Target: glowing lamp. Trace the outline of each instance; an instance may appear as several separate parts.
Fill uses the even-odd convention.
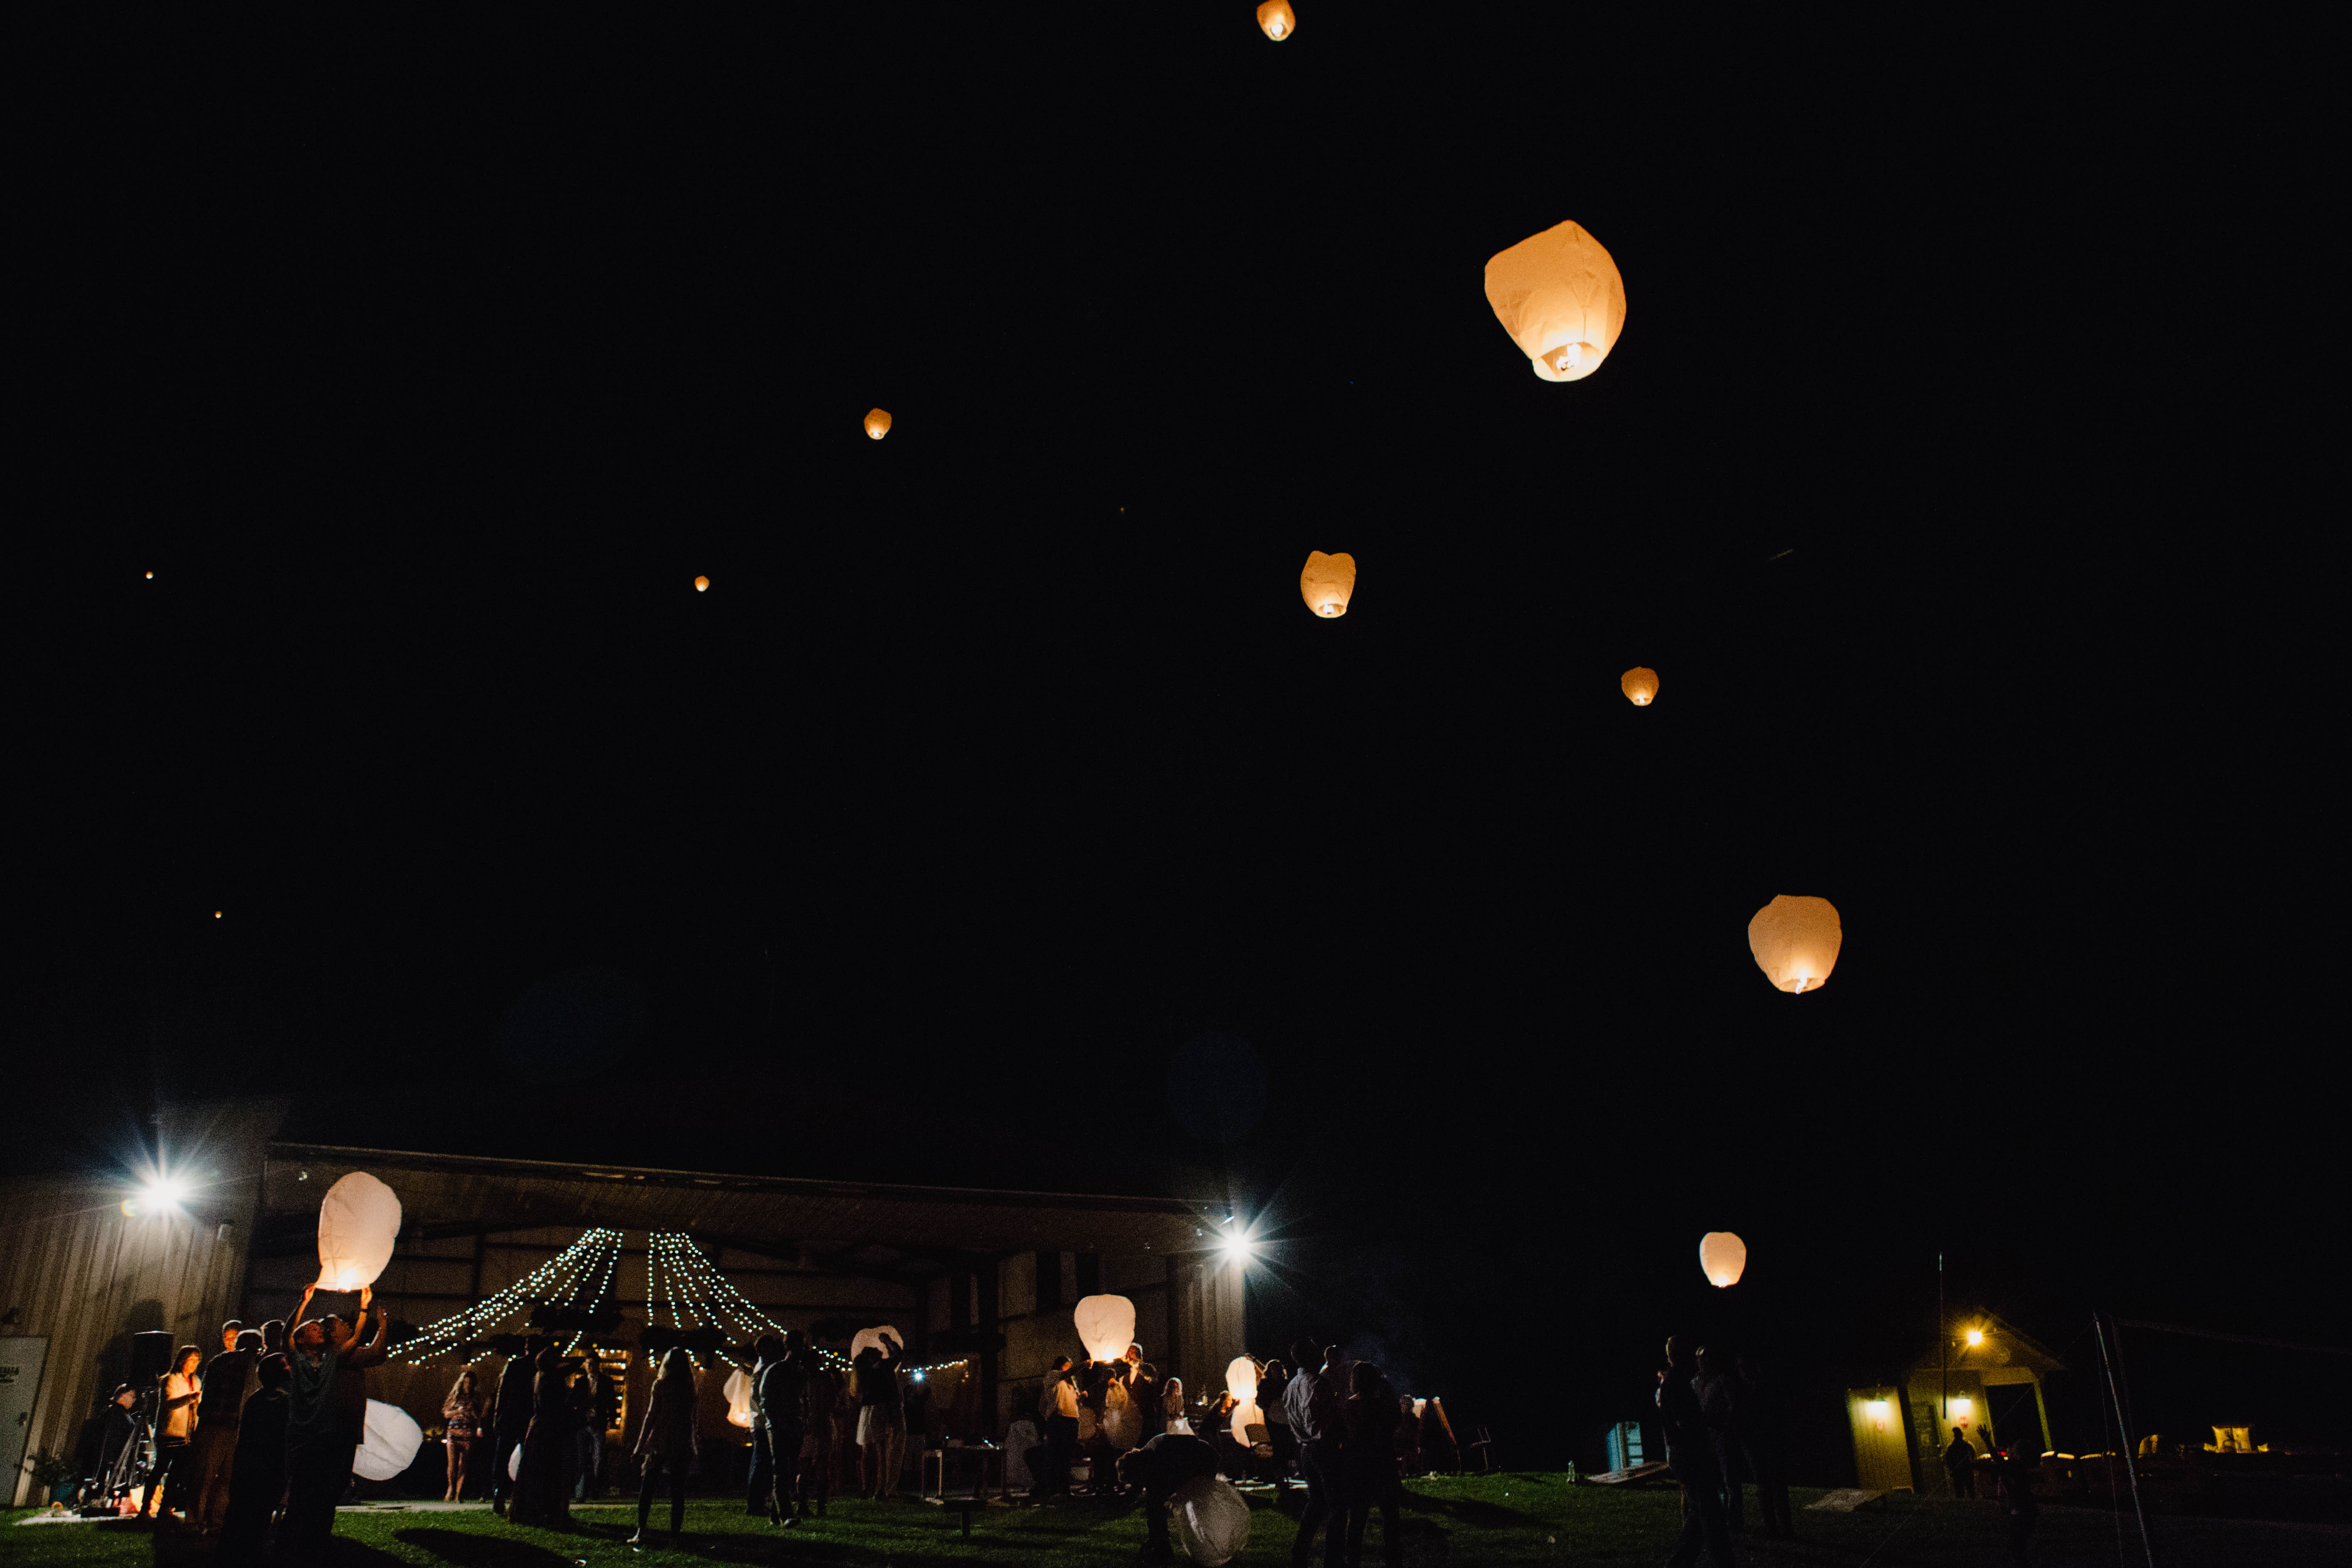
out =
[[[321,1198],[317,1246],[320,1262],[319,1289],[348,1292],[373,1284],[389,1262],[402,1223],[402,1206],[391,1187],[365,1172],[352,1172],[338,1180]]]
[[[424,1440],[424,1433],[415,1419],[402,1407],[372,1399],[366,1401],[362,1443],[353,1455],[352,1472],[370,1480],[390,1480],[401,1475],[411,1466]]]
[[[1951,1414],[1964,1420],[1972,1415],[1972,1401],[1969,1396],[1952,1396],[1948,1403],[1948,1408]]]
[[[1636,667],[1624,672],[1621,677],[1621,690],[1635,706],[1647,706],[1654,700],[1659,689],[1659,679],[1654,671],[1643,667]]]
[[[1627,310],[1622,279],[1610,254],[1578,224],[1566,221],[1491,257],[1485,269],[1486,294],[1499,322],[1528,359],[1537,376],[1554,383],[1580,380],[1598,369],[1620,337]]]
[[[1319,551],[1311,551],[1300,578],[1300,588],[1306,603],[1315,616],[1333,619],[1346,613],[1356,577],[1356,563],[1349,553],[1328,555]]]
[[[1875,1399],[1866,1402],[1864,1408],[1875,1431],[1885,1432],[1890,1405],[1886,1399]]]
[[[1257,23],[1270,39],[1280,42],[1296,31],[1297,20],[1293,8],[1287,0],[1266,0],[1256,7]]]
[[[709,589],[710,579],[706,575],[697,575],[694,580],[694,586],[698,592],[704,592]]]
[[[1747,931],[1754,960],[1776,988],[1793,994],[1821,988],[1831,973],[1842,945],[1842,925],[1837,910],[1825,898],[1780,895],[1753,917]]]
[[[1984,1336],[1980,1330],[1971,1328],[1965,1332],[1965,1340],[1967,1344],[1971,1347],[1979,1346],[1982,1343]]]
[[[1236,1230],[1221,1237],[1217,1245],[1227,1261],[1238,1264],[1246,1262],[1252,1255],[1252,1244],[1247,1233]]]
[[[1099,1363],[1118,1360],[1135,1338],[1136,1309],[1129,1299],[1115,1295],[1091,1295],[1079,1300],[1073,1310],[1076,1330],[1090,1358]]]
[[[722,1391],[728,1401],[727,1421],[737,1427],[748,1429],[752,1425],[752,1405],[753,1383],[750,1374],[739,1366],[725,1382]]]
[[[1248,1502],[1231,1483],[1215,1475],[1189,1479],[1172,1492],[1169,1500],[1175,1530],[1192,1561],[1207,1568],[1221,1568],[1246,1549],[1252,1515]]]
[[[886,436],[892,425],[892,416],[877,406],[870,410],[865,417],[864,429],[869,438],[879,441]]]
[[[1698,1250],[1703,1271],[1710,1283],[1718,1288],[1727,1288],[1737,1283],[1744,1271],[1747,1251],[1743,1241],[1736,1234],[1726,1232],[1710,1232],[1703,1237]]]

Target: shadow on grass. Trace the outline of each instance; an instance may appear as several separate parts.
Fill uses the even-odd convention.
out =
[[[572,1568],[577,1560],[532,1542],[508,1536],[432,1527],[403,1529],[393,1532],[394,1540],[463,1568]]]

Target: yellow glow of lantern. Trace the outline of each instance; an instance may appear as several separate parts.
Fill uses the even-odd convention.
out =
[[[1647,706],[1654,700],[1659,688],[1659,679],[1654,671],[1643,667],[1634,667],[1621,675],[1621,690],[1635,706]]]
[[[1778,989],[1793,994],[1818,989],[1828,980],[1842,946],[1842,923],[1836,908],[1824,898],[1780,894],[1752,918],[1747,930],[1752,953],[1759,966]]]
[[[1977,1329],[1969,1329],[1965,1334],[1966,1343],[1971,1348],[1981,1344],[1984,1337],[1982,1331]]]
[[[1237,1402],[1228,1423],[1232,1436],[1246,1450],[1253,1446],[1245,1428],[1252,1425],[1265,1425],[1255,1397],[1259,1387],[1261,1369],[1253,1358],[1245,1355],[1230,1362],[1225,1375],[1228,1391]]]
[[[731,1425],[747,1429],[751,1426],[753,1415],[751,1402],[753,1384],[751,1375],[739,1366],[724,1383],[723,1391],[729,1405],[727,1418]]]
[[[1595,372],[1619,341],[1627,311],[1622,279],[1607,250],[1573,221],[1561,223],[1490,258],[1485,271],[1486,293],[1500,324],[1529,359],[1538,377],[1555,382],[1577,381]]]
[[[365,1172],[350,1172],[333,1184],[321,1199],[317,1238],[320,1268],[318,1288],[336,1291],[351,1291],[373,1284],[388,1263],[402,1224],[402,1206],[394,1192],[379,1179]]]
[[[1128,1345],[1134,1341],[1137,1318],[1136,1309],[1129,1298],[1115,1295],[1094,1295],[1083,1299],[1074,1306],[1074,1325],[1091,1359],[1108,1363],[1122,1357]]]
[[[1260,26],[1272,40],[1280,41],[1295,31],[1297,24],[1296,14],[1287,0],[1265,0],[1256,9],[1255,15]]]
[[[1718,1288],[1728,1288],[1738,1280],[1744,1271],[1747,1251],[1743,1240],[1735,1234],[1710,1232],[1703,1237],[1698,1250],[1703,1271],[1711,1283]]]
[[[710,581],[707,575],[698,575],[694,580],[694,586],[698,592],[703,592],[708,590]]]
[[[892,415],[877,406],[870,410],[865,417],[864,427],[866,433],[872,440],[881,440],[892,426]]]
[[[1356,575],[1356,563],[1349,553],[1328,555],[1319,551],[1311,551],[1300,578],[1301,594],[1311,611],[1319,617],[1333,618],[1345,615],[1350,599]]]

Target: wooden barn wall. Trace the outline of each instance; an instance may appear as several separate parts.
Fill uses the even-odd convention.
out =
[[[30,1177],[0,1185],[0,1310],[16,1314],[9,1332],[49,1341],[26,1453],[74,1451],[85,1424],[128,1373],[130,1336],[136,1331],[168,1330],[176,1344],[197,1344],[209,1355],[219,1351],[218,1325],[236,1312],[250,1224],[234,1202],[199,1204],[193,1215],[133,1218],[121,1213],[121,1183]],[[13,1503],[22,1505],[30,1479],[22,1471],[14,1479]]]

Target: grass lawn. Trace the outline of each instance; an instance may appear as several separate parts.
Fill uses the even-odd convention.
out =
[[[635,1525],[633,1508],[582,1507],[569,1531],[513,1529],[486,1510],[343,1511],[337,1519],[337,1568],[697,1568],[712,1563],[842,1564],[892,1568],[975,1563],[1053,1568],[1125,1564],[1134,1560],[1143,1530],[1136,1510],[1081,1500],[1047,1507],[990,1508],[976,1514],[968,1542],[952,1515],[919,1502],[836,1503],[828,1517],[782,1532],[746,1515],[739,1503],[691,1503],[686,1541],[677,1548],[635,1553],[624,1542]],[[1673,1493],[1567,1487],[1555,1473],[1421,1479],[1409,1484],[1403,1560],[1413,1568],[1507,1568],[1516,1564],[1656,1565],[1670,1553],[1680,1521]],[[1774,1544],[1742,1537],[1738,1560],[1758,1568],[2004,1565],[2010,1559],[1990,1503],[1891,1498],[1851,1515],[1806,1510],[1818,1490],[1794,1492],[1800,1542]],[[2163,1519],[2155,1546],[2164,1568],[2334,1568],[2352,1559],[2352,1526]],[[129,1522],[15,1527],[26,1510],[0,1513],[0,1563],[21,1568],[205,1568],[211,1551],[200,1542]],[[2033,1561],[2042,1566],[2117,1564],[2116,1521],[2104,1511],[2053,1507],[2043,1512]],[[1294,1519],[1263,1496],[1255,1500],[1252,1541],[1237,1563],[1281,1568],[1288,1563]],[[2133,1521],[2126,1515],[2122,1564],[2144,1562]],[[1381,1563],[1378,1520],[1367,1531],[1366,1562]]]

